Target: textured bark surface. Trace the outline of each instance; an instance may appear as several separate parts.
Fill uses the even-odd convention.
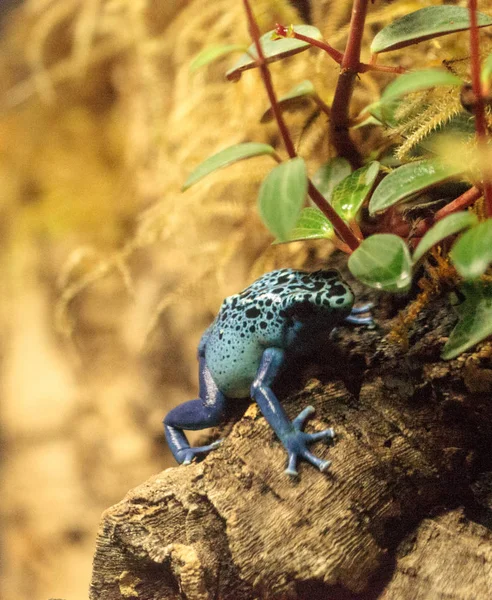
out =
[[[438,359],[445,331],[449,333],[452,317],[444,304],[421,316],[411,336],[411,349],[405,353],[385,342],[384,331],[343,328],[337,333],[336,347],[321,348],[318,363],[330,363],[330,372],[310,369],[303,391],[293,395],[286,390],[303,388],[292,374],[304,372],[300,364],[290,369],[277,390],[291,419],[306,405],[313,404],[317,412],[307,427],[311,431],[333,425],[338,437],[330,447],[321,443],[313,446],[318,456],[333,460],[327,475],[302,462],[298,480],[284,476],[285,452],[254,404],[233,426],[221,447],[199,464],[166,470],[129,493],[125,500],[105,512],[99,533],[91,590],[92,600],[182,598],[187,600],[276,598],[317,599],[476,599],[492,597],[492,481],[491,472],[492,406],[488,365],[471,356],[445,363]]]

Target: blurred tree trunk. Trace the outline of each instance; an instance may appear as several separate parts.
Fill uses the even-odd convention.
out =
[[[444,333],[449,331],[453,317],[444,301],[420,317],[410,337],[411,349],[405,353],[386,343],[380,331],[341,327],[336,347],[322,349],[320,362],[330,362],[331,373],[319,369],[302,392],[286,398],[284,405],[291,418],[310,403],[317,409],[308,431],[333,425],[338,436],[333,446],[314,445],[316,455],[333,460],[330,471],[325,475],[303,462],[298,480],[283,475],[286,454],[254,404],[233,427],[223,444],[202,463],[166,470],[129,493],[125,499],[105,513],[99,532],[91,590],[91,600],[125,598],[206,600],[217,599],[251,600],[256,598],[333,599],[483,599],[492,597],[492,474],[490,450],[492,438],[491,370],[481,363],[480,355],[469,355],[447,363],[439,359]],[[287,396],[283,384],[278,395]]]

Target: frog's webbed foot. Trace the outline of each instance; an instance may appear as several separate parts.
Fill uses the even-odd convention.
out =
[[[308,406],[293,420],[292,425],[293,431],[287,434],[283,437],[282,441],[288,453],[288,466],[285,473],[291,476],[298,476],[297,463],[299,458],[302,458],[323,472],[327,470],[332,463],[328,460],[323,460],[317,457],[308,450],[308,445],[321,440],[332,440],[335,436],[335,431],[331,428],[315,433],[307,433],[302,430],[305,422],[315,411],[314,407]]]
[[[288,466],[285,472],[290,475],[294,476],[298,474],[296,468],[299,458],[305,460],[322,471],[326,471],[330,465],[330,461],[320,459],[309,451],[308,446],[316,441],[334,438],[334,432],[331,428],[323,431],[310,434],[302,431],[305,421],[315,411],[311,405],[306,408],[291,422],[271,388],[272,383],[284,360],[284,352],[277,348],[269,348],[264,351],[259,369],[251,390],[252,395],[266,419],[277,435],[288,453]]]
[[[183,448],[176,451],[175,456],[176,460],[181,464],[185,465],[189,465],[197,455],[201,455],[206,454],[212,450],[216,449],[221,444],[223,440],[219,439],[211,444],[202,446],[194,447]]]
[[[375,328],[376,326],[374,319],[371,313],[372,308],[374,307],[374,303],[367,303],[367,304],[355,307],[352,308],[351,312],[345,319],[346,322],[357,325],[367,325],[371,329]],[[359,316],[365,314],[368,313],[367,316]]]

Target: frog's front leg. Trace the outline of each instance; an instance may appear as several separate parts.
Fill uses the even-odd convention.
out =
[[[371,311],[374,306],[374,303],[368,303],[361,306],[356,307],[352,307],[350,314],[345,318],[345,321],[357,325],[368,325],[370,329],[375,327],[375,323]],[[358,316],[365,313],[369,313],[368,316]]]
[[[221,421],[225,408],[226,398],[217,387],[205,362],[205,358],[201,356],[199,360],[200,375],[199,382],[199,399],[188,401],[174,408],[167,414],[164,420],[165,435],[169,446],[175,458],[178,463],[190,464],[196,454],[204,454],[215,448],[220,444],[221,440],[205,446],[191,447],[183,430],[199,430],[218,425]]]
[[[330,465],[330,461],[321,460],[308,450],[308,445],[322,439],[331,439],[335,436],[332,428],[312,434],[303,432],[302,428],[306,419],[315,411],[311,405],[306,408],[291,422],[271,388],[273,382],[284,360],[284,351],[278,348],[269,348],[264,351],[256,377],[251,388],[251,395],[257,403],[261,411],[287,451],[288,455],[288,466],[285,472],[293,476],[297,475],[296,465],[299,458],[304,459],[323,471],[327,470]]]

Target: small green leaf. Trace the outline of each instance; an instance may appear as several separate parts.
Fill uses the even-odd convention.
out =
[[[270,63],[306,50],[312,46],[308,43],[294,38],[287,37],[278,39],[273,39],[274,31],[270,31],[263,35],[260,39],[261,46],[267,62]],[[226,73],[226,78],[231,81],[238,81],[243,71],[256,67],[257,52],[254,43],[248,49],[247,53],[240,57],[236,64]],[[315,27],[308,25],[295,25],[294,31],[301,34],[318,40],[322,39],[321,32]]]
[[[465,297],[464,301],[456,307],[459,316],[459,320],[452,332],[444,348],[441,356],[445,360],[452,359],[492,334],[492,285],[479,282],[466,282],[460,288]]]
[[[365,239],[349,258],[348,265],[352,274],[363,283],[375,289],[392,292],[404,292],[409,289],[412,277],[411,266],[411,260],[408,248],[402,239],[392,234],[375,234]]]
[[[330,222],[318,208],[309,207],[303,209],[295,226],[289,233],[285,239],[281,242],[279,239],[274,243],[290,242],[294,241],[320,239],[329,239],[333,236],[334,230]]]
[[[446,70],[438,69],[425,69],[427,70],[416,71],[403,74],[390,83],[385,89],[381,98],[381,103],[386,103],[407,94],[429,88],[440,86],[458,86],[463,84],[462,79]]]
[[[337,185],[351,173],[351,168],[350,164],[345,158],[335,157],[320,167],[313,176],[312,181],[315,186],[328,202],[330,203],[333,191]]]
[[[336,212],[345,220],[349,221],[355,218],[367,197],[371,191],[380,168],[380,163],[377,161],[373,161],[352,173],[338,184],[333,191],[331,203]]]
[[[284,96],[278,99],[277,104],[284,110],[294,110],[305,105],[307,99],[317,95],[311,80],[305,80],[293,88]],[[261,119],[262,123],[270,122],[274,117],[272,109],[271,107],[266,110]]]
[[[307,193],[307,175],[305,161],[300,157],[296,157],[278,165],[270,172],[261,185],[258,198],[258,207],[260,216],[267,228],[281,241],[286,241],[290,232],[296,224]]]
[[[230,164],[244,159],[262,155],[273,155],[276,153],[274,148],[267,144],[251,142],[247,142],[228,147],[203,161],[188,177],[182,188],[183,192],[207,175]]]
[[[434,157],[405,164],[389,173],[377,187],[369,203],[369,211],[372,216],[410,197],[459,174],[466,166],[459,167],[446,164],[438,157]]]
[[[382,124],[388,125],[390,127],[394,127],[397,122],[395,115],[395,113],[400,104],[400,100],[398,99],[389,100],[383,103],[381,98],[380,100],[372,103],[363,109],[363,112],[367,112],[377,121]]]
[[[451,258],[456,268],[461,276],[466,279],[472,279],[480,277],[486,270],[492,261],[492,219],[488,219],[472,228],[462,235],[453,247],[450,253]]]
[[[205,48],[197,55],[194,58],[190,64],[189,68],[190,72],[194,72],[198,69],[205,66],[227,54],[238,51],[244,52],[248,49],[242,45],[221,45],[217,46],[213,46]]]
[[[371,45],[371,52],[375,54],[400,48],[451,33],[468,29],[470,25],[468,9],[463,7],[447,5],[426,7],[404,16],[396,20],[382,30],[375,36]],[[491,26],[492,20],[487,14],[477,13],[478,27]]]
[[[476,215],[468,211],[464,211],[448,215],[438,222],[427,232],[419,243],[416,250],[413,255],[413,264],[417,263],[422,257],[431,247],[440,242],[447,237],[455,234],[462,230],[475,225],[478,221]]]

